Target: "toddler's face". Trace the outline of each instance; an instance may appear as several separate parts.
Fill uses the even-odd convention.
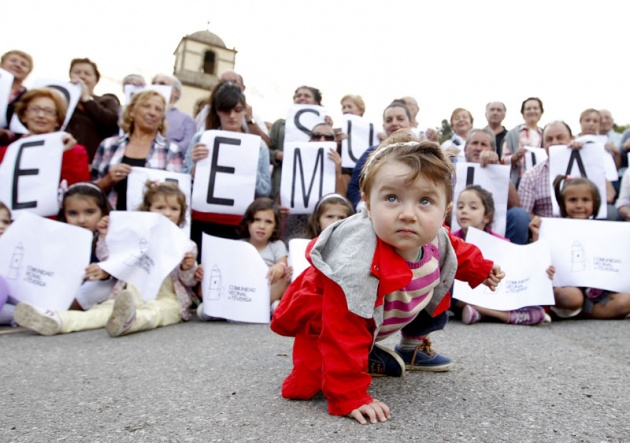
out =
[[[150,207],[148,211],[153,212],[160,213],[177,225],[178,225],[180,217],[181,217],[182,209],[178,201],[177,197],[172,195],[168,196],[158,194],[154,197]]]
[[[475,228],[483,230],[489,222],[489,217],[485,215],[485,208],[481,199],[475,191],[468,190],[461,192],[457,204],[456,214],[457,222],[462,229],[466,229],[471,226]]]
[[[2,235],[6,230],[9,226],[11,222],[9,213],[6,209],[2,208],[1,210],[0,208],[0,235]]]
[[[408,261],[415,261],[419,253],[421,247],[430,242],[435,238],[444,221],[446,210],[446,197],[444,188],[437,186],[423,175],[419,175],[412,183],[407,183],[407,178],[414,172],[409,166],[397,161],[390,161],[379,169],[374,179],[372,188],[366,205],[377,236],[393,247],[396,252]]]

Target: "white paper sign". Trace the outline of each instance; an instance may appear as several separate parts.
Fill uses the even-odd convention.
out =
[[[343,114],[342,128],[347,137],[346,139],[342,140],[342,167],[347,168],[354,168],[357,162],[368,148],[378,144],[378,131],[377,127],[366,119],[362,117],[350,114]]]
[[[334,161],[328,157],[329,150],[336,148],[336,142],[305,142],[297,143],[285,143],[280,192],[281,201],[283,206],[290,208],[292,214],[310,214],[323,195],[335,192],[336,175]]]
[[[202,243],[202,264],[204,268],[204,277],[202,283],[204,313],[210,316],[237,321],[253,323],[270,323],[270,292],[266,275],[269,269],[254,246],[248,242],[224,239],[203,234]]]
[[[554,215],[559,216],[560,212],[555,196],[555,192],[553,188],[553,182],[556,176],[561,175],[570,175],[576,177],[585,177],[591,180],[599,188],[602,204],[596,218],[607,218],[606,191],[606,182],[604,166],[604,156],[607,155],[602,145],[590,143],[584,145],[581,149],[577,150],[572,149],[564,145],[549,146],[549,179],[550,192]]]
[[[181,228],[188,237],[190,236],[191,218],[191,177],[189,174],[166,171],[157,169],[137,167],[132,167],[132,172],[128,175],[127,194],[127,210],[135,210],[142,204],[146,182],[150,180],[156,183],[161,183],[167,181],[175,182],[184,194],[187,207],[185,224]]]
[[[0,128],[4,128],[7,127],[6,114],[10,96],[12,86],[14,78],[13,74],[1,68],[0,69]]]
[[[164,85],[153,85],[139,86],[130,84],[124,85],[125,103],[129,103],[131,100],[131,98],[135,93],[146,90],[153,90],[161,94],[165,100],[166,105],[170,103],[170,99],[172,92],[172,86]]]
[[[161,214],[149,212],[131,211],[112,211],[110,215],[108,232],[105,240],[109,251],[109,258],[105,261],[98,263],[100,267],[115,277],[132,285],[142,294],[143,300],[148,301],[155,299],[164,279],[181,263],[186,252],[190,251],[190,241],[182,231],[172,222]]]
[[[506,165],[489,165],[483,168],[479,163],[459,162],[455,163],[457,179],[453,191],[453,200],[454,206],[451,225],[453,233],[460,228],[456,219],[456,213],[457,201],[461,192],[469,185],[478,185],[492,193],[495,209],[494,220],[492,224],[491,230],[502,236],[505,236],[508,194],[510,178],[510,166]]]
[[[67,106],[67,110],[66,117],[62,126],[59,130],[63,131],[69,122],[80,99],[82,92],[82,88],[78,83],[74,83],[67,81],[63,81],[47,79],[38,79],[32,84],[32,89],[45,88],[49,88],[60,94],[66,102]],[[22,122],[18,118],[17,114],[14,114],[11,120],[10,125],[11,130],[18,134],[25,134],[29,132]]]
[[[494,293],[483,284],[472,290],[467,283],[456,280],[453,293],[454,298],[476,306],[505,311],[518,309],[525,306],[548,305],[555,305],[552,283],[546,272],[552,261],[549,246],[545,241],[540,241],[526,245],[516,245],[474,228],[468,228],[467,242],[477,245],[485,257],[500,265],[506,275]]]
[[[296,104],[289,108],[285,126],[284,146],[290,142],[310,141],[310,131],[318,124],[325,122],[325,117],[327,113],[326,109],[320,106],[314,105],[306,105]]]
[[[203,133],[200,140],[210,151],[208,157],[197,162],[192,195],[192,209],[200,212],[225,214],[242,215],[255,197],[255,191],[260,144],[260,136],[226,131],[210,130]]]
[[[556,270],[553,282],[554,286],[564,286],[587,287],[602,289],[619,292],[630,292],[630,224],[625,222],[602,221],[555,218],[542,218],[539,238],[547,241],[551,247],[552,262]]]
[[[0,238],[0,273],[8,283],[11,296],[22,302],[28,302],[44,309],[63,311],[70,307],[82,283],[86,268],[90,262],[93,235],[89,230],[44,218],[30,213],[25,213],[11,225]]]
[[[296,238],[290,240],[288,244],[288,265],[293,267],[292,282],[305,270],[311,265],[306,258],[306,249],[311,240],[307,239],[300,239]]]
[[[576,141],[580,141],[586,144],[589,143],[599,145],[604,151],[605,155],[603,156],[604,162],[604,167],[606,179],[610,181],[615,181],[619,179],[618,171],[613,156],[609,152],[605,150],[605,146],[608,141],[608,137],[605,135],[587,135],[576,138]]]
[[[543,148],[526,146],[525,149],[529,152],[525,155],[526,165],[526,170],[530,170],[535,166],[545,161],[548,157],[546,150]]]
[[[0,166],[0,201],[4,202],[10,209],[14,218],[27,211],[43,216],[55,215],[59,212],[58,201],[58,191],[61,173],[61,165],[63,153],[62,132],[49,133],[51,134],[35,135],[22,138],[10,145]]]

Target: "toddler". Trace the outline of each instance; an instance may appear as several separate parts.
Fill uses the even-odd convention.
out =
[[[366,209],[322,232],[309,246],[307,253],[312,266],[292,283],[273,316],[271,327],[278,334],[295,337],[293,353],[294,368],[283,384],[282,396],[293,399],[309,399],[322,389],[329,402],[329,413],[337,415],[349,415],[361,423],[366,423],[365,414],[372,422],[383,421],[390,417],[389,406],[373,398],[367,393],[371,378],[367,372],[368,366],[381,365],[388,367],[385,372],[404,372],[406,366],[413,367],[416,358],[423,358],[424,336],[419,334],[416,319],[423,310],[433,313],[448,291],[456,271],[457,261],[446,231],[441,227],[451,202],[452,188],[452,168],[439,147],[431,142],[386,143],[371,154],[362,172],[360,186]],[[403,334],[400,344],[393,350],[373,344],[399,331]]]

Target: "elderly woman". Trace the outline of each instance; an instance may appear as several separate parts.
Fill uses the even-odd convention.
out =
[[[167,140],[163,135],[166,128],[165,121],[165,114],[166,104],[162,94],[152,90],[146,90],[133,95],[123,114],[121,127],[125,133],[121,136],[110,137],[104,140],[97,149],[92,166],[92,179],[105,193],[109,193],[109,198],[112,206],[119,210],[126,210],[127,177],[131,172],[133,166],[181,172],[183,160],[178,145]]]
[[[213,90],[210,97],[210,108],[206,123],[208,130],[217,129],[239,133],[245,132],[242,123],[247,107],[246,99],[240,87],[230,81],[219,83]],[[241,215],[236,215],[209,213],[204,213],[193,211],[191,235],[192,239],[200,245],[201,232],[220,237],[234,239],[238,238],[236,229],[240,223]],[[269,151],[261,138],[259,151],[255,190],[255,198],[268,196],[271,189],[271,181],[269,171]],[[187,167],[194,176],[195,163],[209,155],[209,149],[199,141],[203,132],[199,132],[192,138],[191,145],[186,156]]]
[[[543,129],[537,126],[544,111],[542,101],[536,97],[531,97],[526,99],[522,102],[521,111],[524,121],[524,123],[517,126],[509,131],[506,135],[503,143],[501,164],[511,165],[511,172],[510,177],[513,184],[518,187],[521,178],[525,170],[525,154],[527,151],[525,147],[542,147],[542,139]]]
[[[101,97],[94,95],[94,89],[100,78],[100,73],[96,64],[87,58],[72,59],[69,73],[71,81],[80,85],[82,89],[81,98],[66,129],[75,136],[78,141],[86,147],[90,161],[92,161],[97,148],[103,139],[118,134],[118,120],[120,103],[114,94],[106,94]]]
[[[21,137],[24,138],[34,135],[53,133],[59,130],[66,118],[67,106],[65,99],[59,92],[49,88],[39,88],[26,92],[16,106],[16,114],[29,132]],[[65,186],[84,181],[88,181],[90,177],[88,158],[85,148],[77,143],[75,139],[69,134],[65,133],[62,138],[64,145],[64,151],[61,168],[61,182]],[[4,157],[7,148],[3,146],[0,150],[0,163]]]
[[[9,100],[6,112],[6,128],[8,128],[12,117],[14,113],[16,104],[25,93],[27,89],[23,86],[23,82],[32,70],[33,66],[33,61],[31,55],[19,50],[11,50],[2,55],[0,59],[0,67],[10,73],[14,76],[12,85],[9,96]],[[16,135],[7,129],[0,128],[0,145],[8,144],[16,139]]]

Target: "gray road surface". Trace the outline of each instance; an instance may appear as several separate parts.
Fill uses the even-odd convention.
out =
[[[456,360],[456,365],[450,373],[411,373],[400,379],[377,379],[372,383],[371,394],[389,404],[394,414],[389,422],[363,426],[349,419],[328,415],[323,396],[307,402],[288,401],[280,397],[280,384],[291,368],[292,339],[277,336],[265,325],[191,322],[112,340],[103,329],[49,338],[25,332],[7,333],[6,329],[0,331],[2,393],[0,397],[0,442],[396,442],[630,442],[630,320],[620,321],[571,321],[536,327],[481,323],[469,327],[453,320],[444,331],[433,335],[435,348]],[[385,343],[392,346],[396,343],[392,338]]]

